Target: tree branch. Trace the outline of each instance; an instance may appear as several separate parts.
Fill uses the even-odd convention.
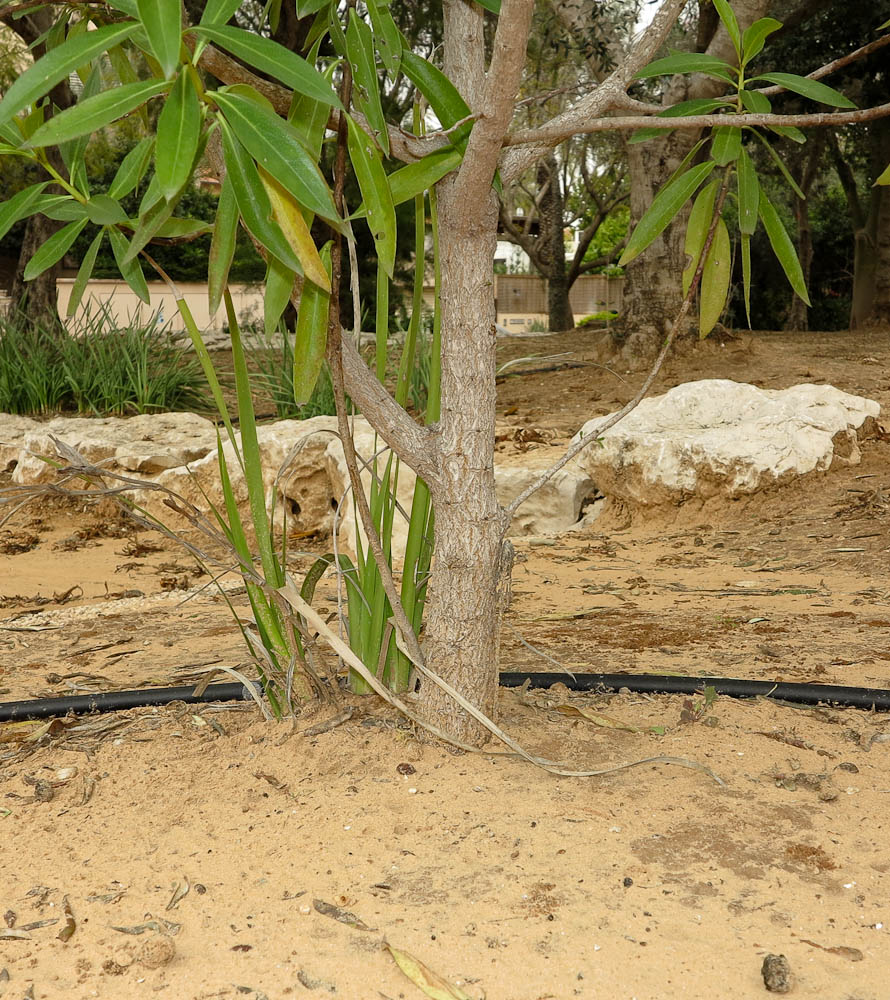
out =
[[[625,131],[643,128],[655,128],[667,131],[675,129],[692,130],[722,126],[739,127],[774,127],[778,126],[821,127],[861,124],[890,116],[890,102],[869,109],[841,112],[784,115],[764,114],[725,114],[690,116],[681,118],[635,117],[592,118],[586,121],[554,122],[536,129],[527,129],[508,135],[503,142],[505,146],[554,146],[572,135],[581,133],[586,134],[602,131]]]

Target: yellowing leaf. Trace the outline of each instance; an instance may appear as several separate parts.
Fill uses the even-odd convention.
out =
[[[326,291],[331,292],[330,280],[321,261],[319,254],[299,204],[279,182],[260,166],[258,166],[260,177],[269,198],[274,216],[290,245],[300,261],[305,277]]]
[[[878,177],[874,183],[877,185],[890,185],[890,164]]]
[[[566,704],[556,706],[556,710],[565,716],[581,716],[595,725],[616,730],[621,730],[636,733],[643,732],[639,728],[587,708]]]
[[[414,984],[433,1000],[473,1000],[469,995],[434,972],[413,956],[385,942],[385,947],[389,950],[400,969]]]
[[[723,311],[729,286],[731,267],[731,249],[728,231],[724,221],[719,218],[713,241],[704,265],[700,291],[700,316],[699,333],[700,339],[704,339],[713,328]]]

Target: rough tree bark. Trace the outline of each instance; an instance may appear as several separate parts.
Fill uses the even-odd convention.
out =
[[[564,194],[561,182],[559,164],[555,154],[552,152],[537,165],[537,183],[543,194],[539,208],[541,230],[540,246],[541,271],[547,281],[549,329],[553,331],[565,331],[574,328],[574,318],[569,299],[569,287],[566,263],[563,225],[565,212]]]
[[[656,354],[665,336],[665,326],[677,314],[683,299],[681,280],[684,262],[683,245],[687,213],[682,213],[648,249],[627,267],[624,285],[622,315],[612,329],[625,355],[632,358],[647,357]],[[659,189],[668,179],[699,137],[697,132],[671,133],[644,143],[627,145],[631,193],[631,230],[635,226]],[[700,4],[700,20],[696,48],[730,62],[737,60],[731,42],[709,4]],[[725,90],[726,84],[697,74],[674,78],[662,101],[667,106],[686,99],[717,96]],[[771,0],[738,0],[732,5],[743,29],[768,12]]]

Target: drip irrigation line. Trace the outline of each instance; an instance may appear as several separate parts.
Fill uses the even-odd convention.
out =
[[[706,686],[713,687],[718,694],[738,698],[767,697],[778,701],[808,705],[827,704],[865,709],[890,711],[890,690],[847,686],[798,683],[784,683],[726,678],[658,675],[544,672],[506,672],[500,674],[500,685],[506,687],[520,687],[528,681],[532,688],[546,688],[558,682],[575,691],[616,691],[624,689],[637,693],[697,694]],[[192,704],[245,700],[254,696],[242,683],[221,683],[207,686],[201,694],[196,694],[194,686],[129,690],[87,695],[0,703],[0,722],[22,721],[76,714],[119,711],[140,707],[161,706],[176,701]],[[254,682],[261,694],[260,684]]]

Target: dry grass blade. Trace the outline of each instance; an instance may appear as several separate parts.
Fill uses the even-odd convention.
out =
[[[565,716],[581,717],[600,727],[636,733],[643,732],[640,728],[620,721],[604,714],[595,712],[588,708],[565,704],[555,706],[556,711]]]

